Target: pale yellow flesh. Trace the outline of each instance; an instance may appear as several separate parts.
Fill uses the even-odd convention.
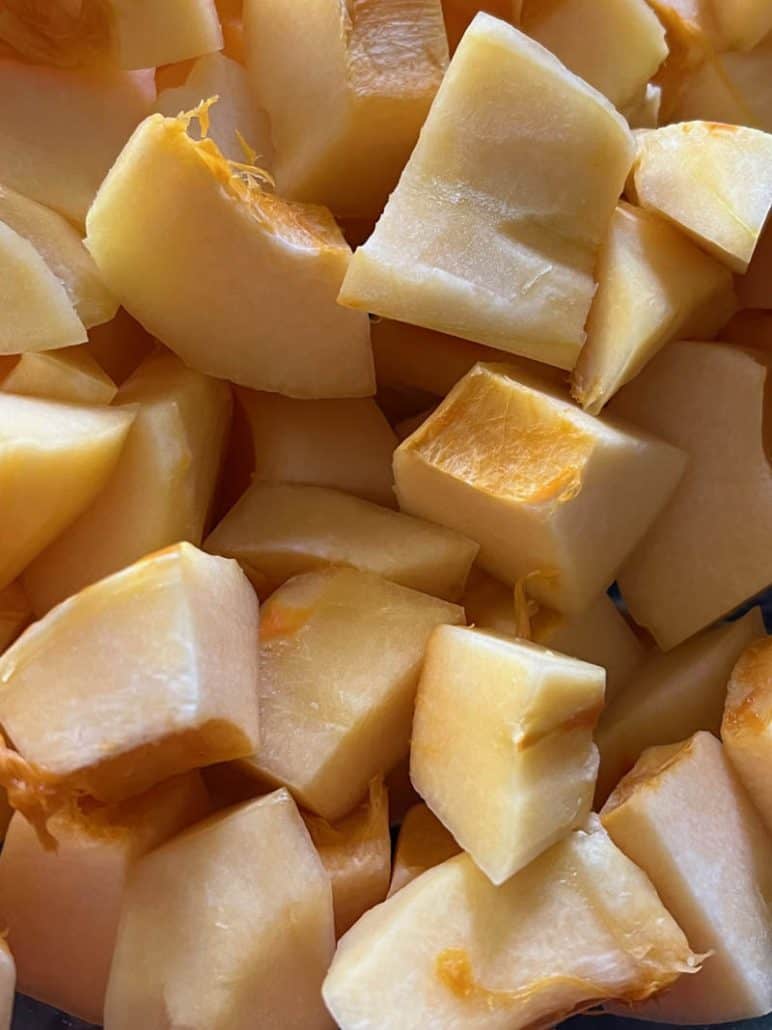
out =
[[[609,410],[689,453],[686,471],[666,509],[626,562],[618,576],[622,594],[635,621],[650,630],[662,649],[670,649],[766,587],[772,580],[772,553],[768,545],[772,528],[772,476],[763,436],[770,403],[769,370],[762,360],[733,346],[683,342],[669,344],[612,402]]]
[[[84,587],[128,565],[147,554],[185,539],[200,545],[217,478],[230,416],[231,401],[228,386],[185,367],[171,354],[161,353],[149,357],[119,391],[115,402],[135,412],[134,422],[110,481],[91,506],[26,569],[24,580],[35,610],[40,615]]]
[[[180,544],[149,557],[105,579],[64,602],[31,627],[0,658],[0,723],[24,759],[71,787],[83,789],[105,802],[129,797],[173,774],[250,754],[258,744],[257,679],[257,603],[251,587],[236,562],[204,554],[189,544]]]
[[[772,130],[772,35],[747,53],[731,52],[711,55],[683,81],[674,115],[677,121],[706,120],[746,126],[768,132]]]
[[[365,796],[371,778],[387,773],[408,751],[415,690],[429,635],[438,624],[463,622],[463,610],[457,606],[389,582],[373,574],[347,569],[335,569],[294,577],[277,590],[263,606],[260,625],[260,677],[261,747],[249,764],[256,773],[271,782],[288,786],[302,805],[332,822],[346,814]]]
[[[63,814],[50,822],[49,829],[57,843],[57,851],[45,850],[33,829],[19,813],[14,816],[0,856],[0,916],[16,959],[19,991],[89,1022],[102,1023],[105,993],[126,879],[133,861],[209,812],[208,796],[198,773],[191,773],[173,779],[126,803],[97,809],[93,817],[73,818]]]
[[[423,873],[459,853],[461,849],[451,834],[423,802],[411,807],[405,814],[401,824],[396,846],[389,893],[389,897],[411,882]]]
[[[340,294],[341,303],[438,330],[569,369],[573,366],[584,338],[584,325],[594,290],[593,269],[599,248],[635,153],[627,125],[603,96],[566,70],[550,53],[512,27],[485,14],[477,14],[455,54],[410,159],[370,239],[354,255]]]
[[[454,531],[373,504],[341,492],[315,486],[255,482],[208,537],[204,545],[207,551],[238,559],[261,596],[266,596],[293,576],[331,565],[343,565],[370,572],[415,590],[454,601],[459,599],[479,546]]]
[[[43,353],[28,352],[16,358],[0,359],[0,389],[4,392],[78,404],[109,405],[117,394],[117,387],[87,350],[78,347]]]
[[[593,603],[614,579],[617,570],[669,498],[682,473],[685,456],[665,443],[621,423],[601,422],[582,412],[540,381],[520,377],[505,365],[477,365],[457,384],[437,410],[395,451],[394,468],[397,495],[401,509],[466,534],[481,545],[478,561],[484,570],[510,585],[530,573],[540,573],[529,581],[529,590],[537,600],[562,612],[579,613]]]
[[[646,997],[698,965],[684,936],[661,903],[647,877],[613,845],[594,816],[585,830],[575,831],[503,885],[495,888],[466,855],[458,856],[423,874],[369,913],[342,939],[323,988],[324,998],[341,1030],[378,1026],[379,1030],[419,1030],[426,1027],[462,1027],[472,1030],[517,1030],[533,1025],[551,1025],[567,1015],[606,997],[630,1000]]]
[[[613,841],[650,877],[663,902],[681,926],[694,949],[707,955],[703,970],[694,977],[682,978],[668,991],[635,1009],[637,1017],[679,1024],[699,1024],[740,1020],[768,1013],[772,1007],[772,930],[769,923],[769,906],[772,895],[772,840],[735,776],[718,740],[702,731],[683,743],[649,749],[607,802],[600,816]]]

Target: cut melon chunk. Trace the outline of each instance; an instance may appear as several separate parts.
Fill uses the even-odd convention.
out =
[[[73,403],[99,405],[110,405],[117,392],[117,387],[86,349],[78,347],[58,351],[38,353],[29,352],[16,357],[0,358],[0,389],[5,392]]]
[[[205,554],[184,543],[152,555],[70,598],[28,629],[0,658],[0,723],[30,768],[17,786],[8,753],[4,754],[3,775],[17,787],[15,807],[35,813],[39,794],[45,803],[48,791],[57,792],[51,804],[70,791],[84,791],[103,801],[121,800],[142,792],[171,775],[251,754],[258,746],[257,677],[257,604],[251,587],[236,562]]]
[[[133,411],[71,405],[12,395],[0,392],[0,522],[5,528],[0,541],[0,589],[8,585],[36,556],[86,509],[106,483],[118,460],[134,417]]]
[[[205,541],[206,550],[238,560],[261,596],[267,596],[292,576],[332,565],[343,565],[373,573],[412,589],[454,601],[459,599],[479,545],[451,530],[380,507],[338,491],[312,486],[255,482]]]
[[[721,735],[727,755],[740,776],[768,828],[772,831],[772,790],[769,773],[772,768],[772,637],[763,637],[750,645],[739,658],[729,681],[721,729]]]
[[[735,776],[718,740],[709,733],[701,732],[682,743],[650,749],[642,755],[632,772],[621,782],[602,811],[602,822],[617,846],[649,876],[663,902],[685,932],[693,948],[705,953],[705,966],[695,977],[684,977],[663,994],[624,1014],[677,1024],[699,1024],[734,1021],[767,1014],[772,1008],[772,930],[769,919],[769,900],[772,893],[772,841]]]
[[[16,974],[15,963],[9,947],[5,939],[0,938],[0,1030],[12,1030],[12,1021],[16,982]]]
[[[266,781],[287,786],[303,806],[331,822],[347,814],[362,800],[373,777],[387,773],[408,751],[416,687],[429,635],[438,624],[463,622],[462,608],[389,582],[375,575],[344,568],[297,576],[278,589],[263,606],[260,628],[260,680],[261,748],[247,765]]]
[[[86,244],[110,288],[134,317],[193,368],[243,385],[305,397],[364,396],[375,392],[367,315],[348,311],[335,302],[351,253],[332,217],[325,209],[287,203],[263,187],[257,173],[230,166],[210,139],[195,141],[186,133],[191,116],[174,118],[152,115],[137,129],[105,180],[88,215]],[[197,117],[207,120],[204,108]]]
[[[671,446],[620,423],[604,422],[585,414],[537,380],[517,379],[507,365],[478,365],[457,384],[436,411],[395,452],[394,465],[397,494],[401,509],[466,534],[480,544],[480,567],[510,585],[530,573],[529,590],[538,601],[557,610],[574,614],[585,610],[613,582],[617,570],[665,504],[682,474],[686,456]]]
[[[132,871],[125,897],[105,1006],[105,1025],[113,1030],[135,1030],[139,1027],[183,1026],[188,1030],[241,1030],[258,1025],[293,1030],[331,1030],[332,1024],[321,1000],[320,987],[334,951],[333,909],[330,882],[293,801],[287,791],[279,791],[211,817],[139,860]]]
[[[716,20],[730,50],[749,50],[753,48],[772,33],[772,7],[767,0],[734,0],[730,4],[724,0],[713,0]]]
[[[91,329],[89,333],[89,341],[86,348],[115,383],[122,384],[155,347],[155,341],[145,331],[123,308],[119,308],[115,317],[109,322]]]
[[[734,664],[745,647],[764,627],[759,608],[755,608],[741,619],[704,631],[667,653],[651,652],[620,696],[603,712],[595,737],[601,754],[596,797],[602,804],[622,777],[630,771],[644,750],[654,745],[675,743],[702,729],[718,734],[723,712],[727,681]]]
[[[673,498],[620,571],[619,584],[633,618],[651,631],[662,649],[671,648],[765,588],[772,580],[772,472],[765,422],[772,412],[771,372],[761,357],[731,346],[704,343],[672,342],[612,401],[611,411],[687,452],[691,459]]]
[[[405,815],[399,830],[389,891],[389,897],[425,872],[459,853],[461,849],[451,834],[424,803],[419,803],[410,808]]]
[[[584,325],[595,288],[592,269],[635,153],[627,124],[605,98],[568,71],[548,51],[512,27],[485,14],[478,14],[457,50],[400,181],[368,242],[356,251],[341,289],[340,302],[391,318],[443,331],[570,370],[584,340]],[[532,111],[542,112],[535,123]]]
[[[667,126],[640,136],[638,153],[631,178],[631,193],[637,203],[668,218],[735,272],[742,273],[747,270],[772,205],[772,136],[747,127],[697,121]]]
[[[467,627],[441,626],[431,635],[418,687],[411,745],[411,779],[420,796],[493,883],[501,884],[568,833],[583,824],[590,813],[598,766],[598,752],[592,741],[593,730],[603,705],[605,670],[526,642]]]
[[[673,225],[653,213],[622,203],[616,210],[608,236],[602,248],[596,273],[599,283],[587,323],[587,339],[573,373],[572,395],[588,411],[596,415],[619,387],[633,378],[668,341],[677,338],[711,339],[732,315],[737,306],[731,272],[717,260],[704,253]]]
[[[134,423],[112,477],[88,509],[30,565],[25,574],[25,584],[37,614],[43,614],[58,602],[149,553],[185,539],[200,544],[219,471],[232,402],[227,386],[184,367],[172,354],[158,353],[148,358],[120,390],[115,401],[136,411]]]
[[[281,0],[245,0],[244,19],[247,67],[257,102],[268,111],[276,151],[275,170],[279,191],[296,199],[324,204],[341,217],[377,217],[398,179],[414,145],[447,65],[448,53],[440,0],[304,0],[301,6]]]
[[[57,211],[78,225],[82,225],[87,211],[106,173],[136,126],[148,113],[156,97],[152,72],[68,71],[0,59],[0,182]]]
[[[12,583],[0,591],[0,654],[8,648],[32,620],[33,614],[28,598],[20,583],[17,581]]]
[[[87,812],[61,813],[50,821],[49,830],[57,845],[56,852],[44,848],[30,825],[17,813],[13,819],[0,857],[0,919],[15,953],[19,991],[91,1023],[102,1023],[105,993],[125,885],[130,868],[137,858],[210,812],[208,796],[198,773],[189,773],[172,779],[127,802],[97,808]]]
[[[384,900],[388,891],[391,866],[391,843],[389,831],[388,797],[381,780],[377,779],[371,783],[369,798],[346,818],[331,824],[317,816],[305,815],[305,821],[312,839],[330,879],[332,887],[336,937],[340,937],[368,910]]]
[[[586,828],[572,833],[500,887],[494,887],[465,854],[428,871],[364,917],[341,942],[323,987],[324,999],[341,1030],[378,1026],[379,1030],[418,1030],[428,1027],[463,1027],[467,1030],[509,1030],[553,1024],[606,998],[628,1001],[645,998],[699,967],[684,935],[664,907],[647,877],[615,847],[594,816]]]
[[[730,52],[710,55],[684,79],[673,115],[679,121],[703,120],[742,125],[768,132],[772,131],[772,35],[748,53]]]
[[[254,480],[309,484],[336,488],[381,505],[395,506],[391,462],[398,440],[374,399],[366,398],[331,400],[301,400],[273,394],[239,390],[237,396],[248,420],[252,441]]]
[[[602,93],[618,108],[622,109],[640,94],[668,54],[664,28],[645,0],[525,0],[519,24],[521,29],[553,53],[573,72]]]

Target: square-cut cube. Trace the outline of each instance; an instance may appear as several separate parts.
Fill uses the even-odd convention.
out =
[[[721,729],[721,735],[726,753],[737,771],[768,827],[772,832],[772,636],[764,636],[750,644],[739,658],[729,681]]]

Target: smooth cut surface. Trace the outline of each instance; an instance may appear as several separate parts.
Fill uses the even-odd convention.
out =
[[[769,771],[772,766],[772,637],[766,636],[755,641],[746,648],[734,668],[728,686],[721,730],[725,752],[738,773],[768,828],[772,831],[772,793]]]
[[[99,405],[110,405],[117,392],[117,387],[87,350],[78,347],[40,353],[28,352],[16,357],[0,358],[0,389],[4,392],[78,404]]]

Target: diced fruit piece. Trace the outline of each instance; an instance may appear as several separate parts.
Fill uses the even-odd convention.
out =
[[[537,380],[516,379],[507,365],[478,365],[457,384],[436,411],[395,451],[394,466],[397,494],[401,509],[465,533],[481,545],[479,562],[483,569],[511,585],[528,574],[542,573],[528,584],[535,599],[562,612],[577,613],[588,607],[614,580],[616,571],[665,504],[681,476],[686,458],[681,451],[623,424],[598,420],[584,413]]]
[[[764,310],[744,310],[737,313],[724,328],[721,333],[722,339],[736,344],[743,347],[772,352],[772,311]]]
[[[32,619],[33,615],[27,596],[19,582],[15,582],[0,590],[0,655],[13,642]]]
[[[685,742],[650,749],[642,755],[632,772],[621,782],[602,811],[602,823],[618,847],[649,876],[663,902],[687,935],[692,947],[706,954],[704,969],[696,976],[682,978],[670,989],[634,1010],[637,1016],[679,1024],[698,1024],[733,1021],[763,1015],[772,1010],[772,933],[768,909],[772,888],[772,841],[738,781],[717,739],[702,731]]]
[[[735,0],[731,3],[727,3],[722,0],[712,0],[717,22],[730,50],[751,50],[772,32],[772,8],[767,0]]]
[[[0,938],[0,1030],[11,1030],[16,981],[16,972],[14,960],[7,943],[5,939]]]
[[[15,953],[20,991],[92,1023],[102,1023],[105,994],[125,883],[130,867],[138,857],[209,813],[209,799],[198,772],[174,778],[131,800],[81,813],[78,809],[54,817],[49,823],[49,831],[56,842],[57,851],[45,850],[29,823],[19,814],[14,815],[0,858],[0,919]]]
[[[608,235],[602,248],[596,273],[599,283],[587,324],[587,339],[573,373],[572,395],[588,411],[596,415],[620,386],[632,379],[669,340],[680,338],[711,339],[728,320],[737,307],[731,272],[721,263],[703,252],[665,218],[623,203],[617,207]]]
[[[772,136],[747,127],[696,121],[671,125],[643,134],[639,139],[639,149],[631,178],[633,199],[643,207],[656,212],[672,221],[735,272],[743,273],[748,267],[772,204]]]
[[[145,331],[124,309],[120,308],[114,319],[109,322],[91,329],[89,333],[88,351],[97,361],[114,382],[120,385],[133,373],[142,361],[155,348],[155,342]]]
[[[335,301],[352,253],[327,210],[286,202],[262,186],[258,174],[230,165],[210,139],[195,141],[186,132],[192,116],[169,118],[154,114],[140,125],[109,172],[88,215],[86,244],[110,288],[135,318],[194,368],[250,387],[303,396],[364,396],[375,392],[367,315],[344,310]]]
[[[612,600],[604,593],[579,615],[566,616],[540,606],[526,595],[528,639],[552,650],[604,668],[606,672],[605,704],[609,703],[626,684],[643,658],[644,648]],[[513,590],[478,570],[474,570],[462,600],[469,624],[512,637],[523,637],[525,628],[518,617]]]
[[[699,47],[702,53],[711,50],[720,51],[726,49],[726,42],[717,23],[714,0],[647,0],[667,30],[668,38],[680,32],[683,42],[691,36],[689,41],[695,48]]]
[[[411,744],[411,781],[427,804],[495,885],[502,883],[569,832],[583,824],[590,813],[598,766],[598,753],[591,736],[604,702],[605,670],[526,642],[467,627],[441,626],[431,635],[418,688]]]
[[[255,479],[278,482],[294,482],[333,487],[359,496],[378,504],[394,507],[392,456],[398,440],[374,400],[367,398],[332,400],[300,400],[273,394],[239,390],[237,396],[247,416],[251,432]]]
[[[210,818],[140,859],[133,869],[126,892],[105,1006],[105,1024],[112,1030],[134,1030],[138,1027],[183,1026],[188,1030],[234,1030],[256,1025],[293,1030],[326,1030],[333,1026],[321,1000],[320,987],[334,950],[333,909],[330,882],[295,805],[287,791],[278,791]]]
[[[160,91],[154,110],[173,118],[181,112],[193,109],[210,98],[218,96],[218,101],[209,112],[209,134],[225,157],[242,163],[247,158],[244,143],[257,155],[255,159],[261,168],[270,171],[273,163],[273,145],[271,139],[271,130],[266,113],[258,107],[253,97],[246,71],[238,62],[218,53],[212,53],[198,59],[192,66],[183,85]],[[194,121],[188,131],[194,131],[198,125]]]
[[[39,353],[29,352],[16,357],[0,358],[0,387],[4,392],[80,404],[109,405],[117,393],[116,386],[86,349],[78,348],[68,348],[64,350]]]
[[[333,825],[317,816],[306,816],[305,821],[312,839],[330,879],[332,887],[336,937],[340,937],[368,910],[385,899],[388,890],[391,865],[391,845],[389,827],[388,797],[381,780],[371,782],[369,799],[348,816]]]
[[[706,343],[672,342],[612,402],[611,411],[689,453],[690,461],[673,498],[621,569],[618,582],[634,620],[651,631],[661,648],[671,648],[757,593],[772,581],[772,477],[764,425],[771,412],[770,371],[760,358],[734,347]]]
[[[19,809],[34,802],[36,790],[84,791],[103,801],[123,800],[177,773],[250,754],[258,745],[257,679],[257,602],[248,581],[234,561],[204,554],[191,545],[183,543],[150,556],[76,594],[28,629],[0,659],[0,724],[31,768],[20,789]]]
[[[66,0],[45,0],[44,4],[23,0],[5,5],[0,17],[0,38],[8,43],[22,55],[45,64],[67,66],[114,63],[122,68],[137,69],[170,63],[220,49],[223,41],[214,0],[88,0],[74,4]]]
[[[261,747],[248,764],[262,779],[288,786],[301,804],[331,822],[347,814],[365,796],[371,778],[388,772],[408,751],[415,691],[428,639],[436,625],[463,622],[462,608],[389,582],[375,575],[343,568],[297,576],[280,587],[264,605],[260,625],[260,679]]]
[[[772,766],[772,637],[763,637],[748,646],[739,659],[729,680],[725,707],[721,728],[721,735],[726,753],[742,780],[768,827],[772,831],[772,793],[770,773]]]
[[[421,803],[415,805],[406,813],[401,825],[396,847],[389,893],[389,897],[425,872],[459,853],[461,849],[453,837],[425,804]]]
[[[718,733],[721,722],[727,682],[733,666],[743,649],[764,627],[759,608],[755,608],[740,620],[706,630],[667,653],[651,652],[621,695],[606,709],[599,722],[596,739],[600,752],[600,765],[596,798],[603,803],[621,778],[632,769],[642,752],[653,745],[675,743],[700,730]]]
[[[644,91],[621,111],[632,129],[655,129],[659,124],[662,99],[662,88],[656,84],[648,83]]]
[[[343,217],[376,217],[400,176],[448,63],[448,53],[440,0],[346,0],[307,0],[300,6],[280,0],[244,0],[245,54],[255,96],[269,114],[276,152],[275,171],[280,191],[290,197],[324,204]]]
[[[500,887],[493,886],[466,855],[460,855],[427,872],[364,917],[341,942],[323,987],[324,997],[341,1030],[418,1030],[426,1026],[461,1027],[477,1030],[516,1030],[534,1025],[550,1025],[607,997],[628,1001],[645,998],[699,966],[683,934],[660,901],[648,878],[615,847],[594,816],[585,830],[575,831]]]
[[[52,273],[61,281],[74,308],[86,328],[109,321],[116,315],[117,304],[103,284],[92,258],[83,246],[80,235],[68,221],[56,212],[5,186],[0,186],[0,221],[30,242],[40,255]]]
[[[733,52],[710,55],[684,79],[673,114],[678,121],[701,120],[714,121],[747,126],[768,132],[772,131],[772,34],[770,38],[748,53]]]
[[[593,267],[635,152],[628,125],[604,97],[569,72],[547,51],[511,26],[482,13],[477,15],[455,54],[407,166],[370,239],[355,253],[339,295],[342,303],[402,321],[433,328],[568,369],[573,366],[584,338],[584,325],[594,290]],[[541,111],[538,127],[531,119],[535,106]],[[543,133],[549,123],[549,142]]]
[[[77,224],[81,224],[102,180],[130,134],[149,111],[156,95],[151,71],[130,73],[102,71],[75,72],[0,59],[0,182],[55,210]]]
[[[71,302],[63,285],[29,241],[0,221],[0,355],[67,347],[85,342],[87,333]]]
[[[86,509],[106,483],[118,460],[134,417],[132,411],[72,405],[0,393],[0,522],[5,528],[0,539],[0,590],[8,585],[36,556]]]
[[[746,308],[772,309],[772,220],[763,233],[746,274],[737,278],[736,283],[741,305]]]
[[[379,507],[344,493],[315,486],[255,482],[207,539],[206,550],[238,560],[261,596],[266,596],[292,576],[331,565],[343,565],[370,572],[415,590],[454,601],[459,599],[479,546],[452,530]]]
[[[228,386],[185,367],[172,354],[160,353],[150,356],[120,390],[115,401],[137,412],[134,422],[113,475],[88,509],[27,568],[24,583],[38,615],[85,587],[150,553],[184,539],[200,544],[218,475],[231,404]]]
[[[523,31],[547,48],[573,72],[601,92],[618,108],[622,108],[636,98],[668,54],[664,28],[645,0],[525,0],[519,24]]]
[[[464,33],[477,13],[482,10],[500,19],[518,24],[522,0],[442,0],[443,15],[451,53],[455,50]]]

